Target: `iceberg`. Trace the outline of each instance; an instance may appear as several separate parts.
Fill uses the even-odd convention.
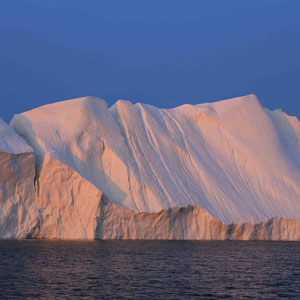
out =
[[[280,110],[270,111],[262,107],[254,94],[217,102],[194,105],[184,105],[171,109],[162,109],[149,105],[120,100],[109,108],[104,100],[93,97],[86,97],[49,104],[14,116],[9,126],[5,125],[6,131],[15,133],[13,142],[6,134],[1,137],[0,146],[7,152],[12,146],[31,157],[29,176],[21,180],[30,191],[30,227],[18,226],[24,230],[17,233],[11,228],[10,237],[77,239],[242,239],[300,240],[300,122],[294,117],[289,116]],[[0,186],[4,204],[8,199],[4,194],[7,188]],[[1,213],[7,219],[11,213],[2,209]],[[19,175],[19,171],[10,176],[16,181]],[[5,164],[11,165],[10,161],[4,157]],[[9,237],[0,231],[0,237]],[[27,204],[20,200],[26,209]]]

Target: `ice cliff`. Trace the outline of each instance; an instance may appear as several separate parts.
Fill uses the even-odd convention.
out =
[[[34,155],[33,150],[13,129],[0,119],[0,238],[22,238],[29,232],[36,223],[38,218],[37,209],[35,202],[35,189],[34,184],[35,174]]]
[[[23,237],[77,239],[112,239],[117,238],[148,239],[269,239],[300,240],[300,122],[294,117],[290,117],[280,110],[270,111],[263,108],[254,95],[250,95],[209,104],[185,105],[172,109],[161,109],[148,105],[119,101],[109,109],[104,101],[97,98],[87,97],[50,104],[15,116],[9,126],[2,121],[0,146],[1,160],[0,237]],[[7,202],[11,206],[18,204],[25,211],[17,214],[8,209]],[[16,225],[9,227],[10,222]]]
[[[236,224],[224,224],[214,218],[205,211],[197,206],[180,207],[175,207],[155,213],[137,213],[113,204],[102,201],[101,206],[101,211],[97,229],[95,233],[95,239],[140,239],[185,240],[286,240],[295,241],[300,240],[300,220],[281,218],[273,218],[266,222],[262,222],[255,224],[250,223]]]

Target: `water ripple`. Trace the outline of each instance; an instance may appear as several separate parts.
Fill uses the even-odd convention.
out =
[[[96,241],[92,242],[42,241],[0,241],[0,291],[1,299],[30,298],[65,299],[92,299],[96,298],[109,299],[143,299],[277,299],[300,299],[300,243],[294,242],[197,242],[175,241]]]

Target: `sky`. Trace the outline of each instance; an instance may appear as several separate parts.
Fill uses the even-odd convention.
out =
[[[107,1],[89,0],[0,0],[0,117],[9,123],[13,115],[49,103],[85,96],[95,96],[106,100],[109,106],[121,99],[150,104],[163,108],[171,108],[185,103],[194,104],[215,101],[255,93],[264,107],[271,109],[281,108],[290,115],[300,116],[300,0],[197,0],[193,1],[159,0],[144,1],[140,0],[113,0]]]

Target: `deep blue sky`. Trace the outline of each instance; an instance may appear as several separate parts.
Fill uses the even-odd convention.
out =
[[[117,99],[127,99],[133,102],[141,102],[167,108],[186,103],[193,104],[219,100],[254,93],[258,96],[263,106],[271,109],[282,108],[288,113],[300,117],[300,0],[211,0],[179,1],[169,0],[145,1],[139,0],[135,1],[65,0],[0,0],[0,97],[1,105],[0,116],[8,122],[14,114],[45,104],[57,101],[89,95],[104,98],[111,106]]]

